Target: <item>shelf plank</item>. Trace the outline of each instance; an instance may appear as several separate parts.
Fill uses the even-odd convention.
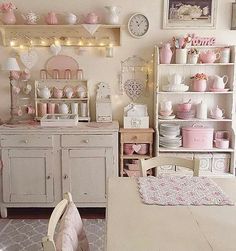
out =
[[[69,101],[67,102],[72,101],[70,102],[75,101],[85,101],[89,99],[87,98],[51,98],[47,99],[41,98],[37,98],[34,100],[39,101],[49,101],[47,102],[54,101],[59,101],[57,102],[62,101]]]
[[[157,119],[161,122],[231,122],[234,120],[230,119],[209,119],[211,118],[207,119],[200,119],[194,118],[196,119]]]
[[[150,155],[143,155],[134,154],[130,155],[120,155],[120,158],[123,159],[146,159],[150,158]]]
[[[224,95],[227,94],[233,94],[233,91],[223,92],[208,92],[210,91],[206,92],[193,92],[189,91],[185,92],[171,92],[157,91],[157,94],[164,95],[168,94],[169,95],[184,94],[194,94],[198,95],[207,94],[215,94],[213,95],[218,94]]]
[[[214,148],[210,149],[193,149],[181,147],[177,148],[169,148],[159,147],[159,151],[162,152],[234,152],[234,149],[231,148],[225,149]]]
[[[158,66],[191,66],[195,67],[193,66],[199,66],[197,67],[202,66],[233,66],[236,64],[234,63],[205,63],[199,64],[200,63],[196,64],[158,64]]]

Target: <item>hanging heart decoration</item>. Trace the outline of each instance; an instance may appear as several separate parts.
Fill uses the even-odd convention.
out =
[[[50,47],[50,49],[53,55],[58,55],[60,52],[62,48],[60,44],[52,44]]]
[[[141,81],[139,82],[138,80],[134,79],[130,79],[125,82],[124,87],[125,92],[127,95],[128,96],[133,100],[135,100],[139,98],[142,94],[144,90],[144,85]]]
[[[36,51],[34,50],[26,50],[28,51],[20,52],[19,57],[20,55],[20,59],[24,66],[28,69],[30,69],[37,63],[38,59],[38,55]]]
[[[140,144],[138,145],[139,144],[135,145],[136,144],[132,145],[133,150],[137,153],[140,151],[142,146]]]

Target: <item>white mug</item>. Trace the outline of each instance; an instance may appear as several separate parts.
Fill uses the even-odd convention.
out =
[[[160,102],[160,105],[161,111],[171,111],[172,109],[172,101],[162,101],[164,102]]]
[[[86,117],[87,115],[87,103],[82,103],[84,102],[80,103],[80,110],[81,108],[80,112],[82,117]]]
[[[78,103],[71,103],[71,113],[74,114],[78,114]]]

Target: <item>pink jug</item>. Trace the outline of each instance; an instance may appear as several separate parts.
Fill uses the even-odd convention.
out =
[[[51,11],[52,12],[49,12],[47,16],[45,18],[46,23],[50,25],[54,25],[58,24],[58,20],[55,12]]]
[[[167,44],[164,44],[160,50],[160,63],[163,64],[170,64],[171,62],[172,57],[173,53],[172,52],[170,43],[165,43]]]

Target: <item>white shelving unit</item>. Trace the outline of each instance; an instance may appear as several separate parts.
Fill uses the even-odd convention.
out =
[[[36,116],[36,120],[40,120],[41,118],[39,115],[38,107],[38,103],[54,103],[59,105],[62,103],[66,103],[69,108],[69,113],[71,113],[71,111],[70,107],[71,103],[78,103],[78,121],[84,122],[88,122],[90,121],[89,100],[88,85],[88,81],[87,80],[65,79],[47,79],[45,80],[41,80],[35,81],[35,102]],[[63,88],[68,87],[75,89],[78,86],[83,86],[85,91],[86,91],[86,97],[80,98],[76,95],[75,95],[71,98],[66,98],[64,94],[62,98],[54,98],[53,95],[48,99],[40,98],[38,95],[37,89],[43,87],[46,86],[52,91],[54,87],[61,89],[65,89]],[[80,109],[80,104],[82,103],[86,103],[87,105],[86,116],[81,116]]]
[[[214,172],[214,166],[207,167],[207,172],[204,170],[200,170],[201,175],[224,176],[235,176],[235,130],[234,126],[235,122],[235,101],[236,79],[236,55],[235,57],[236,46],[230,46],[231,54],[230,63],[217,63],[205,64],[201,63],[195,64],[177,64],[173,63],[169,64],[160,64],[159,57],[159,48],[155,46],[154,57],[154,75],[155,91],[154,96],[155,126],[156,134],[155,151],[155,155],[164,155],[166,156],[174,154],[191,158],[195,155],[203,159],[205,158],[207,154],[214,158],[222,158],[220,164],[225,171]],[[167,148],[159,146],[159,125],[162,123],[176,123],[181,126],[190,126],[196,123],[200,123],[206,126],[212,127],[216,130],[227,130],[230,134],[230,149],[221,149],[217,148],[200,150],[180,147],[178,148]],[[176,118],[172,119],[158,119],[159,109],[159,103],[164,100],[171,100],[173,105],[173,112],[176,116],[177,104],[183,102],[181,101],[191,99],[192,106],[196,111],[196,104],[200,103],[202,100],[207,103],[208,109],[208,117],[206,120],[194,118],[190,119],[180,119]],[[220,76],[227,75],[229,80],[226,86],[229,89],[228,92],[211,92],[208,88],[206,92],[194,92],[191,87],[192,81],[190,78],[197,73],[204,73],[209,76],[216,75]],[[168,84],[168,75],[172,74],[177,73],[184,77],[184,84],[189,85],[189,91],[185,92],[167,92],[162,90],[162,86]],[[211,119],[209,111],[217,105],[225,111],[224,119]],[[225,46],[222,45],[210,47],[208,46],[196,47],[200,50],[219,50]],[[212,159],[209,161],[213,166],[216,161]],[[227,170],[223,168],[223,165],[228,165],[229,166]],[[229,158],[230,154],[230,160],[228,163],[224,158]]]

